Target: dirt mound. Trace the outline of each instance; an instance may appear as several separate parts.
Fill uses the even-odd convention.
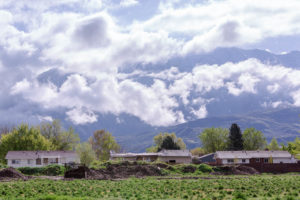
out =
[[[161,176],[162,174],[161,169],[154,165],[143,165],[135,164],[121,163],[119,164],[111,164],[106,167],[106,169],[102,169],[96,170],[90,169],[84,166],[81,166],[76,169],[71,169],[67,171],[66,172],[64,177],[67,178],[75,178],[82,179],[80,178],[93,179],[99,179],[103,180],[112,179],[119,179],[128,178],[132,176],[138,177],[151,176]]]
[[[241,165],[239,166],[220,166],[215,168],[213,173],[211,174],[220,175],[244,175],[259,174],[259,172],[253,168],[251,167]]]
[[[27,177],[25,176],[24,175],[13,168],[5,168],[7,169],[0,170],[0,180],[15,179],[20,179],[27,180]]]

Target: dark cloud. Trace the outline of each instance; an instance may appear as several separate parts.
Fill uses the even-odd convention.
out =
[[[237,40],[239,37],[238,31],[239,25],[237,22],[233,21],[228,21],[230,22],[227,22],[220,27],[222,36],[223,37],[223,41],[226,42],[233,42],[237,41]]]
[[[100,16],[92,18],[82,21],[79,25],[75,30],[74,35],[74,41],[76,45],[77,43],[80,47],[89,48],[94,48],[103,47],[108,45],[110,41],[107,35],[107,24],[104,18]]]

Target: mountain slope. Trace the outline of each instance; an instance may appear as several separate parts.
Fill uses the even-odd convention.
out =
[[[280,144],[281,142],[285,143],[294,140],[295,137],[300,137],[300,117],[299,119],[300,108],[289,108],[287,109],[280,109],[264,112],[257,112],[246,115],[227,116],[211,117],[192,121],[174,126],[157,128],[154,132],[143,132],[133,135],[120,136],[118,139],[124,146],[126,150],[141,152],[143,151],[152,144],[153,137],[160,132],[174,132],[178,137],[182,137],[184,141],[189,149],[197,147],[201,145],[198,135],[203,129],[211,127],[218,127],[229,128],[232,123],[237,123],[243,129],[253,127],[263,132],[269,142],[274,136]]]

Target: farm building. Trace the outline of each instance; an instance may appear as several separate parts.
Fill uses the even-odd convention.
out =
[[[51,164],[58,164],[62,165],[68,163],[78,163],[79,159],[76,153],[77,152],[71,151],[9,151],[6,156],[5,158],[7,161],[8,166],[16,168],[21,167],[40,167],[45,166]]]
[[[297,163],[297,160],[287,151],[217,151],[215,154],[214,158],[216,159],[216,163],[219,165],[243,164],[247,164],[272,163]]]
[[[113,160],[135,161],[145,161],[152,162],[158,160],[163,162],[172,163],[191,163],[192,159],[191,153],[187,150],[162,150],[162,151],[155,153],[112,153],[111,151],[110,159]]]

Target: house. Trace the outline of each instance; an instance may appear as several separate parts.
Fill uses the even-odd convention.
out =
[[[138,160],[151,162],[159,160],[160,161],[170,163],[191,163],[192,161],[192,156],[189,150],[162,150],[162,151],[155,153],[115,153],[111,152],[110,159],[113,160],[133,161],[140,161]]]
[[[11,167],[17,168],[20,167],[40,167],[45,166],[51,164],[57,164],[62,165],[68,163],[78,163],[79,159],[76,153],[77,152],[71,151],[9,151],[6,156],[5,158],[7,161],[7,165]]]
[[[257,164],[261,164],[266,163],[264,164],[281,163],[297,163],[297,160],[287,151],[217,151],[215,154],[214,158],[216,159],[216,163],[219,165],[223,165],[242,164],[249,164],[253,165]]]

